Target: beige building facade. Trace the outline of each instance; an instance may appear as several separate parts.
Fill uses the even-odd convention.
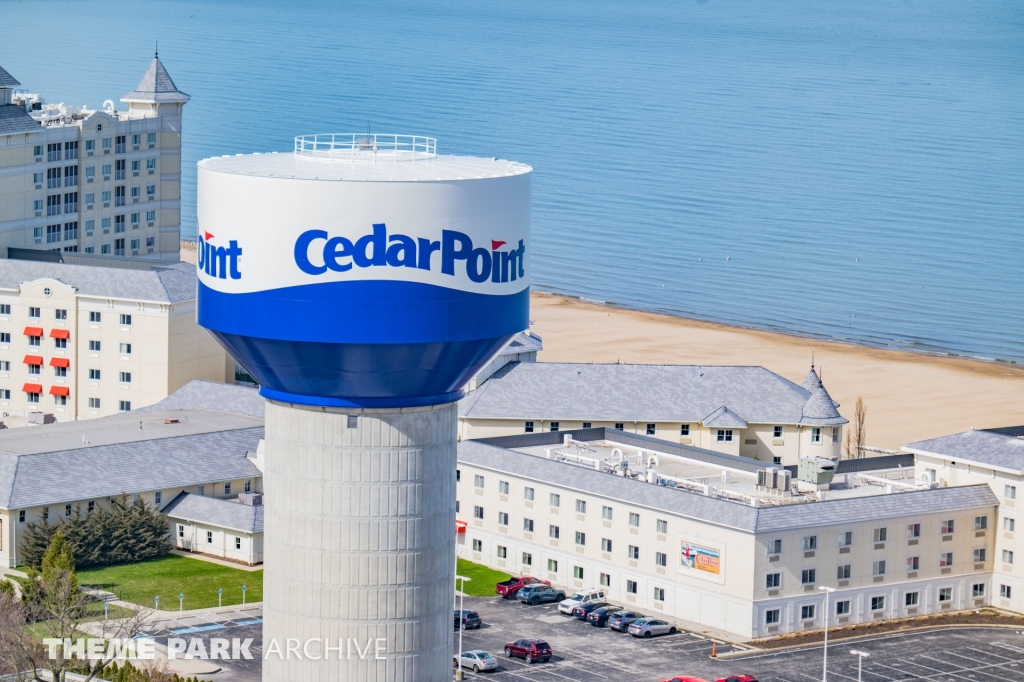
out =
[[[181,147],[182,111],[190,96],[178,90],[160,60],[155,57],[136,88],[121,98],[128,110],[117,110],[109,99],[101,109],[47,104],[38,96],[19,90],[20,83],[0,67],[0,259],[7,257],[8,247],[148,258],[177,261],[180,235]]]
[[[23,424],[30,412],[52,413],[57,421],[86,419],[124,412],[154,404],[193,379],[233,382],[234,362],[196,321],[195,271],[191,265],[180,263],[124,263],[116,260],[63,254],[66,263],[8,260],[0,268],[0,408],[9,426]],[[129,269],[123,265],[135,265],[144,269]]]

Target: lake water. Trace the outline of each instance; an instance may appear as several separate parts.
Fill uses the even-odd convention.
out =
[[[0,5],[0,65],[48,101],[95,107],[132,89],[150,61],[154,40],[176,85],[193,96],[184,113],[183,236],[195,233],[195,162],[209,155],[289,149],[297,133],[364,131],[434,135],[442,152],[504,157],[534,165],[533,280],[537,288],[648,310],[880,346],[1024,361],[1024,2],[934,0],[826,2],[822,0],[617,2],[566,0],[390,2],[357,0],[343,3],[219,2],[5,2]]]

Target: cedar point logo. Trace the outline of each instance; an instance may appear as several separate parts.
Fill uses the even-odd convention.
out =
[[[209,243],[214,239],[214,235],[206,231],[198,237],[198,268],[210,276],[222,279],[241,279],[241,274],[238,268],[238,257],[243,253],[236,240],[230,240],[227,248]]]

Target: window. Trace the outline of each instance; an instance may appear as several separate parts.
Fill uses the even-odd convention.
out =
[[[815,614],[815,605],[813,604],[801,605],[801,619],[806,620],[813,619]]]
[[[588,429],[592,428],[592,422],[582,422],[582,428],[584,429]]]
[[[507,558],[507,546],[497,545],[496,549],[498,558],[502,558],[503,559]]]
[[[481,489],[485,487],[485,481],[484,476],[480,475],[474,475],[474,486]]]
[[[132,225],[132,229],[138,229],[140,221],[140,213],[131,213],[130,216],[130,221]]]
[[[115,206],[125,206],[125,186],[115,186],[114,190]],[[123,224],[123,216],[118,216],[118,217]],[[123,173],[123,171],[118,171],[119,173]]]
[[[733,436],[733,431],[730,429],[718,429],[717,432],[717,442],[732,442]]]
[[[873,531],[873,541],[876,543],[882,543],[887,541],[887,527],[883,527],[879,528],[875,528]]]
[[[915,539],[921,536],[921,523],[915,523],[913,524],[908,524],[907,529],[907,539]]]
[[[509,526],[509,515],[505,512],[498,512],[498,521],[499,525],[504,526]]]
[[[842,616],[850,614],[850,608],[851,602],[847,600],[836,601],[836,616]]]
[[[237,550],[241,550],[241,538],[236,536],[235,539],[235,549]]]
[[[85,148],[90,156],[95,149],[95,140],[87,140],[85,143]]]
[[[250,480],[246,480],[244,484],[244,492],[247,493],[251,493],[252,491],[252,485],[251,478]]]
[[[916,592],[909,592],[905,594],[905,606],[910,607],[917,606],[919,602],[919,593],[915,591]]]
[[[132,379],[132,376],[130,372],[119,372],[120,383],[131,383]]]
[[[985,595],[985,583],[972,584],[972,598],[979,598]]]
[[[178,529],[178,537],[180,538],[184,538],[184,525],[180,524],[179,523],[177,527]]]
[[[558,569],[558,562],[550,558],[547,563],[548,571],[551,572],[557,573]]]
[[[29,318],[41,318],[41,309],[38,307],[29,307]]]
[[[1004,496],[1008,499],[1016,499],[1016,487],[1012,485],[1006,485],[1004,488]]]
[[[578,499],[575,501],[576,507],[576,512],[581,514],[585,514],[587,505],[585,500]]]
[[[584,572],[583,568],[578,566],[574,566],[573,569],[574,578],[578,580],[583,580]]]
[[[92,236],[94,232],[95,224],[95,220],[85,220],[85,226],[86,236]]]
[[[29,403],[38,404],[40,401],[40,393],[28,392],[27,395],[27,402]]]
[[[1015,528],[1015,519],[1013,518],[1005,517],[1003,521],[1003,525],[1004,531],[1014,532]]]
[[[667,566],[667,554],[660,552],[656,552],[655,558],[655,562],[657,566],[663,567]]]
[[[126,135],[120,135],[115,137],[115,153],[119,154],[123,154],[126,150]]]
[[[775,589],[781,587],[781,573],[777,572],[773,573],[766,574],[765,589]]]
[[[630,594],[637,594],[638,588],[638,582],[631,580],[626,580],[626,592]]]
[[[986,561],[987,551],[986,553],[986,548],[978,548],[973,550],[972,557],[974,563],[982,563]]]
[[[609,587],[611,582],[611,578],[610,574],[600,573],[599,582],[601,586]]]
[[[974,517],[974,527],[975,531],[982,531],[987,529],[987,515],[983,516],[978,516]]]
[[[162,491],[156,491],[154,494],[154,501],[155,505],[161,505],[162,503]]]
[[[586,542],[586,533],[577,531],[575,534],[575,544],[581,546],[585,546]]]
[[[549,537],[556,540],[560,538],[560,530],[559,526],[553,525],[549,525]]]
[[[646,423],[646,435],[652,435],[650,436],[656,435],[656,423]]]
[[[54,404],[58,406],[67,406],[67,396],[61,395],[54,395]]]
[[[38,215],[42,215],[43,205],[43,199],[37,199],[33,201],[33,211]],[[35,230],[39,230],[41,228],[34,228],[34,237],[37,238],[41,237],[41,233],[35,233]]]
[[[1011,586],[1007,585],[1000,585],[1000,597],[1006,599],[1010,599],[1012,593]]]
[[[951,552],[940,553],[939,567],[951,567],[953,564],[953,553]],[[1006,554],[1006,550],[1004,550],[1004,561]]]
[[[853,543],[853,531],[840,531],[837,536],[837,544],[839,548],[845,547],[850,547]]]
[[[138,174],[140,170],[141,166],[141,160],[133,160],[131,163],[131,168],[134,174]]]
[[[629,545],[628,547],[627,554],[628,558],[634,560],[639,560],[640,551],[638,546]]]
[[[550,421],[550,430],[551,432],[555,432],[559,431],[560,427],[560,423],[556,421],[552,421],[551,423]]]
[[[602,506],[602,518],[606,520],[612,520],[613,516],[613,509],[609,506]]]
[[[132,343],[119,343],[119,350],[120,354],[124,354],[129,355],[132,353]]]
[[[878,596],[876,597],[871,597],[871,611],[878,611],[884,609],[885,603],[885,596]]]
[[[78,221],[64,223],[64,241],[73,241],[78,239]]]
[[[196,488],[196,494],[200,496],[204,496],[205,490],[205,486],[203,485],[198,485]]]
[[[483,507],[479,506],[474,506],[474,518],[479,520],[483,520],[484,516],[484,511]]]
[[[64,186],[68,187],[70,186],[78,186],[78,166],[68,166],[64,168]]]
[[[207,544],[212,544],[213,542],[213,533],[212,531],[208,531],[206,532]]]
[[[662,534],[667,534],[667,521],[659,519],[656,522],[656,527],[657,533]]]
[[[508,481],[499,481],[499,493],[505,495],[509,495],[510,486]]]
[[[156,132],[151,132],[147,134],[147,144],[152,148],[156,143]],[[155,162],[155,159],[150,159],[151,162]]]
[[[801,573],[801,583],[806,585],[807,584],[812,584],[816,583],[816,569],[803,569]]]
[[[938,599],[939,603],[951,601],[952,597],[952,588],[947,587],[945,588],[940,588],[938,592]]]
[[[942,522],[941,527],[940,534],[945,535],[952,534],[954,531],[954,520],[948,520]]]
[[[128,314],[120,314],[120,325],[125,326],[132,326],[132,315]]]
[[[685,437],[689,437],[690,433],[690,424],[682,424],[680,428],[680,436]]]
[[[906,570],[909,572],[918,571],[920,563],[920,557],[916,556],[911,557],[907,557],[906,562]]]
[[[527,552],[522,552],[522,564],[528,566],[532,566],[532,554]]]
[[[54,347],[57,349],[67,349],[67,339],[59,338],[54,338]]]
[[[534,421],[524,421],[524,432],[529,433],[534,433]]]
[[[228,482],[224,484],[224,495],[227,496],[231,494],[231,487],[232,487],[230,482]]]
[[[877,560],[872,562],[872,576],[881,576],[885,575],[886,569],[886,560]]]
[[[152,198],[155,197],[155,185],[151,184],[146,186],[146,193],[148,198]]]
[[[146,218],[147,222],[153,222],[155,219],[155,210],[151,210],[146,212]]]
[[[601,545],[603,552],[610,553],[613,551],[612,548],[613,547],[612,540],[607,538],[602,538]]]
[[[69,160],[78,159],[78,154],[79,142],[77,141],[64,142],[65,159]]]
[[[524,499],[529,501],[533,501],[535,492],[534,488],[530,487],[524,487]]]
[[[773,425],[773,439],[776,440],[782,439],[784,434],[784,427],[781,425]]]
[[[655,601],[665,601],[665,591],[663,588],[655,587],[653,589],[653,597]]]
[[[125,256],[125,239],[121,238],[122,239],[115,239],[114,244],[114,252],[116,256]],[[123,225],[122,223],[121,231],[123,231]]]
[[[60,215],[61,211],[61,195],[59,194],[47,196],[47,216]]]
[[[839,444],[840,440],[841,428],[839,427],[832,427],[832,444]]]
[[[549,496],[549,502],[550,506],[555,507],[560,507],[560,494],[550,493]]]
[[[616,430],[623,431],[624,429],[624,424],[622,423],[615,423],[614,428]]]
[[[62,175],[61,168],[57,167],[47,169],[47,189],[58,188],[62,186]]]
[[[782,552],[782,539],[774,539],[768,541],[767,546],[767,555],[770,556],[780,555]]]
[[[473,539],[472,544],[472,548],[474,552],[481,552],[483,549],[482,544],[482,540],[478,539]]]
[[[772,625],[780,623],[780,609],[772,609],[765,612],[765,621],[766,625]]]
[[[817,548],[817,538],[816,534],[811,536],[804,536],[802,539],[802,545],[803,551],[815,551]]]
[[[11,393],[10,389],[0,389],[0,400],[11,400]]]
[[[100,409],[101,405],[101,402],[99,398],[88,398],[88,405],[90,409]]]
[[[1014,554],[1012,550],[1008,550],[1004,549],[1002,552],[1002,559],[1003,563],[1008,564],[1013,564]]]
[[[851,578],[852,568],[852,564],[845,564],[837,566],[837,580],[848,580]]]
[[[101,218],[101,226],[104,234],[108,234],[111,226],[111,222],[109,217]],[[109,249],[103,253],[109,253]]]
[[[60,242],[62,233],[61,226],[60,224],[55,224],[46,226],[46,242],[51,243]]]
[[[89,380],[101,380],[101,369],[89,369]]]
[[[638,513],[630,512],[629,517],[629,525],[635,527],[639,527],[640,523],[640,516]]]
[[[41,371],[41,365],[35,364],[28,364],[28,373],[31,375],[40,375]]]
[[[131,250],[134,252],[138,250],[139,248],[140,240],[138,239],[132,239],[130,245]]]
[[[61,160],[61,143],[48,143],[47,146],[47,161],[57,161]]]
[[[102,141],[102,146],[104,150],[104,153],[109,153],[111,146],[111,138],[104,138]]]
[[[152,174],[156,167],[156,158],[151,158],[146,160],[146,167],[149,174]]]

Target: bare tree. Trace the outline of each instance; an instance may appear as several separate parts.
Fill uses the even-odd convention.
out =
[[[860,458],[864,456],[864,448],[866,441],[866,413],[867,409],[861,397],[858,397],[855,407],[854,417],[847,431],[845,441],[845,446],[848,458]]]
[[[44,652],[41,646],[29,633],[26,627],[28,618],[28,608],[12,590],[0,590],[0,676],[10,675],[15,682],[24,682],[37,679],[35,671],[39,662],[44,659]]]

